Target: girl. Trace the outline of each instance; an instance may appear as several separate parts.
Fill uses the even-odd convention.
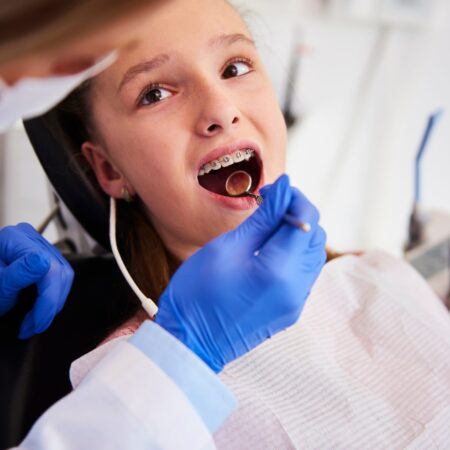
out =
[[[213,238],[237,226],[257,208],[253,198],[228,196],[224,186],[230,172],[238,168],[252,175],[252,191],[257,193],[261,185],[272,182],[285,170],[286,128],[271,85],[245,23],[225,0],[175,0],[166,3],[149,19],[145,38],[107,70],[75,93],[58,109],[62,125],[76,147],[81,148],[105,194],[122,200],[119,212],[121,249],[137,283],[154,298],[159,297],[178,265]],[[369,253],[361,257],[348,256],[329,263],[314,288],[300,322],[229,365],[220,374],[239,400],[239,408],[214,436],[218,448],[318,448],[443,447],[450,444],[450,322],[445,310],[418,275],[404,263],[381,253]],[[72,380],[75,386],[106,347],[101,347],[72,365]],[[112,338],[131,333],[146,315],[138,311]]]

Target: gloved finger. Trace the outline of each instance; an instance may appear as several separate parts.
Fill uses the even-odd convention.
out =
[[[56,315],[57,305],[57,300],[53,294],[46,291],[37,297],[36,301],[33,307],[26,315],[22,323],[19,335],[19,339],[26,339],[37,333],[45,330],[50,324]]]
[[[65,278],[64,285],[62,290],[61,295],[59,298],[59,303],[57,309],[57,314],[60,312],[64,305],[66,301],[73,283],[74,276],[74,272],[72,268],[64,258],[65,263],[64,266]]]
[[[278,264],[279,269],[297,257],[305,253],[309,248],[311,240],[315,235],[316,229],[312,228],[308,233],[306,233],[298,228],[284,222],[263,246],[258,253],[258,259],[262,261],[267,261],[267,264],[276,268]]]
[[[259,193],[263,198],[265,198],[267,194],[271,189],[274,184],[275,183],[270,183],[272,184],[267,184],[260,188]],[[277,181],[280,177],[276,180]]]
[[[46,330],[53,320],[55,316],[61,309],[65,302],[73,280],[73,270],[68,271],[65,266],[58,265],[54,260],[51,268],[46,276],[42,278],[38,284],[38,296],[33,307],[24,318],[18,338],[25,339],[36,333],[40,333]]]
[[[317,272],[317,276],[318,274],[325,263],[327,258],[327,253],[324,245],[310,248],[301,255],[298,259],[298,267],[304,272],[315,273],[313,272]]]
[[[264,202],[250,217],[234,230],[222,236],[224,239],[232,242],[234,248],[244,252],[250,255],[263,246],[264,242],[271,236],[278,227],[290,203],[292,194],[288,176],[282,174],[273,185],[264,190]]]
[[[61,264],[64,264],[66,260],[65,259],[57,248],[49,243],[48,241],[29,224],[24,222],[18,224],[15,228],[20,231],[29,238],[29,240],[39,247],[48,251],[50,255],[57,259]]]
[[[5,227],[0,230],[0,261],[7,265],[29,253],[45,253],[59,261],[61,264],[65,264],[65,259],[60,252],[38,233],[32,226],[27,223],[21,223],[17,225]]]
[[[292,190],[292,197],[291,202],[288,209],[289,214],[293,216],[303,223],[309,223],[312,228],[316,228],[319,222],[320,216],[318,209],[308,199],[300,190],[294,187]]]
[[[34,313],[31,309],[26,315],[23,321],[22,322],[18,337],[21,339],[27,339],[34,335],[35,333]]]
[[[46,329],[50,324],[53,318],[62,308],[67,298],[73,279],[73,273],[72,269],[68,270],[65,266],[58,266],[54,269],[54,273],[49,280],[43,279],[41,287],[38,283],[38,290],[39,296],[36,302],[36,309],[38,313],[41,307],[43,312],[47,309],[46,301],[49,307],[53,305],[51,312],[46,320],[45,314],[40,315],[39,320],[36,321],[36,332],[40,333]]]
[[[52,272],[56,274],[58,272],[63,275],[64,281],[60,287],[60,293],[58,296],[57,309],[57,313],[62,309],[71,287],[74,275],[72,268],[58,249],[52,245],[37,232],[32,226],[27,223],[21,223],[16,226],[31,239],[47,250],[52,257],[54,263],[52,263]],[[45,284],[48,281],[44,279],[42,281],[43,285],[38,284],[38,291],[45,289]]]
[[[319,213],[317,209],[306,197],[301,191],[296,188],[291,188],[291,200],[288,209],[289,214],[303,223],[308,223],[311,227],[310,232],[305,232],[292,225],[285,222],[281,225],[279,229],[265,245],[260,249],[260,253],[280,257],[292,248],[295,248],[296,253],[306,250],[315,234],[318,227],[319,217]]]
[[[0,278],[0,298],[17,296],[20,290],[37,282],[49,271],[50,265],[50,258],[44,253],[31,252],[14,261],[8,266],[3,269]]]
[[[325,230],[319,225],[316,229],[316,230],[310,241],[309,247],[313,249],[319,247],[325,248],[327,237]]]
[[[42,245],[37,245],[35,241],[29,238],[27,234],[22,231],[16,226],[8,226],[0,229],[0,258],[5,265],[9,265],[16,260],[28,253],[33,252],[37,252],[41,249]]]

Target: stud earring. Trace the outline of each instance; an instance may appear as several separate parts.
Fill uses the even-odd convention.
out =
[[[133,198],[131,197],[129,192],[127,188],[124,185],[121,190],[121,198],[127,202],[132,202]]]

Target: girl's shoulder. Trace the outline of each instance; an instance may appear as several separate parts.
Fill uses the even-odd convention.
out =
[[[134,334],[140,326],[148,317],[144,310],[140,309],[136,314],[115,330],[94,349],[72,362],[69,373],[69,377],[73,388],[76,388],[95,365],[120,342]]]

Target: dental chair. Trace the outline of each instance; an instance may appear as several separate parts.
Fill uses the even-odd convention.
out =
[[[131,316],[137,307],[131,291],[122,276],[109,250],[108,233],[108,219],[109,209],[108,200],[88,175],[78,170],[79,163],[70,156],[67,143],[62,136],[55,133],[52,127],[56,118],[50,113],[45,116],[25,122],[25,129],[37,155],[51,183],[61,199],[84,228],[103,250],[103,255],[85,255],[74,252],[65,255],[75,272],[74,283],[64,308],[57,316],[47,331],[26,341],[19,340],[17,336],[25,313],[30,309],[36,297],[35,287],[23,292],[15,308],[0,320],[0,449],[19,444],[33,424],[46,409],[71,391],[69,368],[72,361],[94,348],[123,321],[124,316]]]

